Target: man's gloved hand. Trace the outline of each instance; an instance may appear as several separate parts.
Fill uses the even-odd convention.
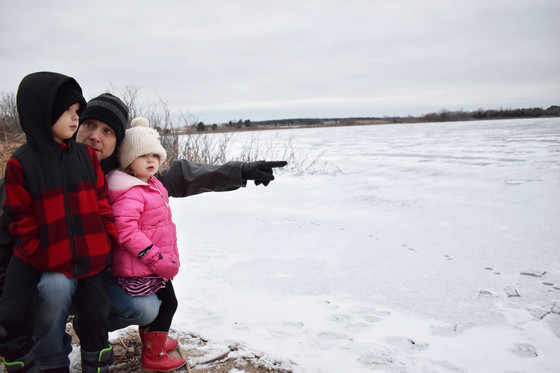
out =
[[[287,161],[257,161],[255,162],[247,162],[242,165],[242,176],[243,180],[254,180],[255,185],[260,185],[261,183],[266,187],[270,181],[274,180],[273,168],[279,167],[283,167],[287,165]]]

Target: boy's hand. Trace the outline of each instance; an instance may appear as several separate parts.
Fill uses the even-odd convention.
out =
[[[242,165],[242,176],[243,180],[254,180],[255,185],[263,184],[264,186],[268,185],[270,181],[274,180],[273,169],[279,167],[283,167],[287,165],[287,161],[264,161],[260,161],[252,162],[247,162]]]

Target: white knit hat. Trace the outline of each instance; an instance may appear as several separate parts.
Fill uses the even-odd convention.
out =
[[[121,167],[125,169],[138,157],[147,154],[158,154],[160,163],[161,165],[166,159],[166,152],[161,143],[160,145],[158,132],[153,128],[149,128],[149,124],[148,120],[142,117],[137,117],[131,121],[131,128],[127,129],[119,149],[119,159]]]

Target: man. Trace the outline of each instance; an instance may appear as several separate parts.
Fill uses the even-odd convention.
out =
[[[44,273],[38,286],[39,300],[35,331],[36,355],[37,362],[42,371],[52,373],[69,372],[69,362],[68,355],[72,349],[70,336],[65,332],[67,317],[71,314],[72,296],[76,287],[75,282],[57,273]],[[223,165],[212,165],[195,163],[187,160],[175,160],[169,168],[161,171],[158,177],[172,197],[184,197],[211,191],[231,191],[245,186],[248,180],[254,180],[256,185],[262,184],[266,186],[270,181],[274,180],[273,169],[287,165],[286,161],[272,162],[261,161],[253,162],[229,162]],[[76,141],[91,146],[97,155],[104,172],[107,173],[118,166],[118,148],[123,138],[128,121],[128,107],[117,97],[107,92],[90,100],[80,117],[80,126],[76,134]],[[104,279],[104,286],[111,303],[111,311],[108,321],[110,331],[133,325],[147,325],[154,320],[158,312],[160,302],[155,294],[141,297],[131,297],[125,292],[111,275],[110,269],[106,269]],[[0,291],[3,286],[3,279],[7,262],[11,254],[13,240],[8,231],[9,221],[2,210],[0,216]],[[4,180],[0,178],[0,200],[4,200]]]

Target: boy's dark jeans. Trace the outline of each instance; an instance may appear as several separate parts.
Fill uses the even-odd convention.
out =
[[[33,344],[32,339],[35,317],[37,290],[37,285],[41,277],[42,272],[36,270],[13,254],[8,267],[4,287],[0,301],[0,324],[4,326],[8,334],[7,338],[0,340],[0,354],[12,359],[22,356],[30,350]],[[99,351],[107,347],[108,341],[108,333],[107,318],[110,311],[110,303],[106,296],[100,273],[90,277],[78,280],[78,284],[74,297],[80,315],[79,322],[81,348],[85,351]]]
[[[17,255],[12,255],[7,268],[3,291],[0,300],[0,324],[4,327],[7,332],[7,337],[0,340],[0,355],[6,357],[11,360],[24,355],[31,350],[33,345],[32,336],[34,324],[35,306],[37,294],[37,285],[40,279],[41,272],[36,270],[32,267],[24,262]]]
[[[110,312],[111,306],[104,289],[101,273],[95,275],[84,279],[79,279],[75,295],[75,300],[79,316],[80,342],[82,350],[90,352],[100,351],[108,347],[108,328],[107,319]]]

